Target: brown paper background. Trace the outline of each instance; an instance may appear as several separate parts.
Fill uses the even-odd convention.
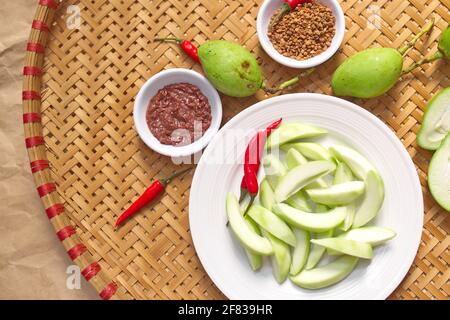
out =
[[[22,112],[21,94],[22,88],[22,72],[26,43],[38,0],[15,0],[13,1],[2,1],[0,8],[0,20],[2,24],[0,31],[0,299],[97,299],[97,292],[81,277],[81,289],[69,290],[66,286],[66,268],[73,263],[66,254],[46,216],[35,188],[24,143],[23,127],[21,122]]]

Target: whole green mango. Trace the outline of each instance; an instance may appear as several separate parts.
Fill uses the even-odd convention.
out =
[[[215,40],[207,42],[199,47],[199,58],[206,76],[209,80],[220,92],[233,97],[245,97],[253,95],[262,87],[263,81],[263,76],[260,67],[257,62],[255,57],[245,48],[233,42],[222,40]]]
[[[335,72],[332,79],[332,87],[335,94],[339,96],[348,96],[360,98],[371,98],[379,96],[385,93],[394,86],[399,79],[402,73],[403,62],[403,58],[398,50],[390,48],[372,48],[360,52],[347,59]]]
[[[439,42],[439,51],[446,57],[444,58],[450,59],[450,26],[448,27],[447,27],[445,31],[442,33],[441,38]]]

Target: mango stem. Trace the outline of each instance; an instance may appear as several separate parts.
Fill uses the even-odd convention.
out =
[[[430,56],[428,56],[414,63],[413,63],[408,67],[402,71],[402,75],[406,74],[411,72],[417,68],[425,64],[433,62],[437,60],[442,59],[444,58],[444,54],[440,51],[437,51],[437,52]]]
[[[270,94],[273,94],[278,93],[286,89],[290,88],[298,83],[301,79],[310,75],[315,71],[315,68],[311,68],[304,71],[297,76],[289,80],[284,82],[277,87],[268,88],[263,83],[262,89],[266,92]]]
[[[432,17],[429,23],[423,28],[421,32],[420,32],[416,35],[404,46],[398,50],[401,55],[404,56],[407,54],[410,49],[414,47],[418,40],[423,36],[431,31],[433,27],[435,22],[435,18],[433,17]]]

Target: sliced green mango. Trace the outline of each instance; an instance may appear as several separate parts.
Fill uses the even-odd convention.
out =
[[[306,212],[312,212],[313,210],[311,205],[308,201],[306,194],[303,190],[300,190],[288,199],[287,198],[286,203],[295,208]]]
[[[238,200],[234,194],[228,193],[226,200],[226,210],[230,226],[234,234],[244,247],[254,253],[262,255],[269,255],[273,254],[273,249],[270,241],[254,232],[248,225],[241,213],[239,205]]]
[[[321,204],[317,204],[316,203],[314,212],[317,213],[324,213],[329,211],[331,209],[325,205]]]
[[[428,104],[423,119],[421,128],[417,136],[417,142],[421,148],[429,150],[436,150],[450,131],[450,87],[447,87],[434,96],[432,100]]]
[[[361,204],[357,210],[354,217],[353,228],[358,228],[363,226],[370,222],[374,218],[376,217],[380,210],[384,201],[385,194],[384,189],[384,185],[383,181],[379,175],[375,171],[370,171],[367,175],[366,182],[366,192],[363,199]]]
[[[281,178],[275,189],[275,197],[277,202],[282,202],[284,201],[307,185],[313,182],[317,179],[335,170],[336,166],[335,162],[329,161],[313,161],[297,167],[289,171],[285,176]]]
[[[287,224],[279,217],[275,214],[261,206],[257,205],[252,205],[252,206],[247,213],[259,226],[281,240],[294,247],[297,241],[293,232]]]
[[[343,162],[339,162],[335,174],[333,184],[335,185],[339,184],[353,181],[354,177],[352,172],[350,168]],[[356,211],[356,203],[351,203],[347,205],[347,214],[346,218],[343,223],[339,228],[345,231],[349,230],[353,224],[354,218]]]
[[[253,271],[255,271],[259,270],[262,266],[263,262],[263,258],[261,255],[254,253],[251,251],[247,249],[245,249],[248,259]],[[252,230],[259,235],[261,235],[261,232],[257,224],[256,224],[248,215],[244,218],[247,224],[250,228]]]
[[[302,154],[295,149],[294,148],[290,148],[287,150],[286,159],[287,165],[289,170],[290,170],[300,165],[306,164],[308,161]]]
[[[450,133],[444,140],[439,149],[435,153],[430,163],[428,177],[428,184],[431,192],[434,198],[438,203],[441,207],[450,212]]]
[[[311,243],[325,247],[325,248],[341,252],[341,253],[365,259],[373,259],[373,251],[372,246],[366,243],[352,240],[348,240],[343,238],[326,238],[324,239],[312,239]]]
[[[273,155],[269,154],[270,155],[265,156],[262,162],[265,174],[265,177],[269,183],[272,189],[276,188],[280,179],[286,175],[287,171],[287,170],[285,166],[279,159],[279,158]]]
[[[307,261],[309,253],[310,247],[310,233],[301,229],[295,228],[293,230],[297,241],[292,253],[292,262],[290,268],[290,275],[297,275],[304,267]]]
[[[356,213],[356,203],[351,203],[346,206],[347,210],[347,215],[342,225],[340,226],[339,227],[340,230],[347,231],[352,227]]]
[[[293,283],[303,288],[308,289],[319,289],[327,287],[335,284],[346,278],[353,270],[356,266],[358,262],[358,258],[350,256],[344,256],[337,259],[329,264],[325,266],[310,270],[304,270],[296,276],[291,276],[290,278]]]
[[[317,232],[324,232],[332,229],[336,227],[343,222],[347,213],[345,207],[339,207],[332,210],[326,213],[317,214],[305,212],[294,208],[286,204],[282,203],[278,203],[273,206],[273,210],[284,220],[291,225],[308,231]]]
[[[273,206],[276,202],[275,200],[275,196],[274,192],[267,179],[265,179],[261,182],[260,189],[259,198],[262,206],[267,209],[271,211]]]
[[[392,239],[396,237],[396,232],[391,229],[387,228],[380,227],[374,226],[369,226],[351,230],[338,236],[339,238],[343,238],[348,240],[352,240],[369,244],[373,246],[377,246],[383,244]]]
[[[320,144],[308,142],[300,142],[296,143],[289,144],[282,146],[282,150],[288,150],[292,148],[296,150],[302,154],[302,155],[310,160],[316,161],[317,160],[332,160],[333,158],[332,154],[324,147]]]
[[[306,191],[306,192],[313,201],[317,203],[324,204],[328,206],[339,206],[346,205],[354,201],[360,197],[364,193],[365,187],[364,182],[358,181],[349,182],[343,183],[326,188],[318,189],[310,189]]]
[[[307,263],[305,269],[308,270],[313,269],[320,261],[322,257],[326,250],[326,248],[322,246],[311,243],[309,257],[308,255]],[[315,239],[320,239],[329,238],[333,236],[333,230],[331,230],[321,233],[317,233],[313,235],[314,240]]]
[[[334,178],[333,183],[335,185],[342,184],[340,183],[350,182],[354,180],[353,174],[350,168],[343,162],[339,162],[336,169]]]
[[[281,284],[286,280],[289,273],[290,268],[291,264],[291,254],[289,246],[284,242],[275,237],[271,234],[263,230],[263,234],[271,243],[274,250],[274,254],[271,258],[271,261],[273,269],[273,273],[277,282]]]
[[[307,163],[308,161],[301,153],[294,148],[289,148],[287,152],[286,159],[287,165],[289,170],[291,170],[298,166],[302,165]],[[305,190],[306,189],[325,188],[328,187],[328,183],[322,178],[320,178],[315,181],[309,185],[305,186]]]
[[[348,147],[344,146],[333,146],[329,148],[331,152],[339,161],[343,162],[349,166],[354,175],[361,180],[365,180],[369,171],[376,171],[373,165],[363,156],[358,152]]]
[[[327,131],[321,128],[315,126],[299,123],[284,123],[276,130],[271,134],[267,140],[266,145],[266,149],[271,149],[295,140],[306,138],[311,138],[315,137],[322,136],[328,133]]]

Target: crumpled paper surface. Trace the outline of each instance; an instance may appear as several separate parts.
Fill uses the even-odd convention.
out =
[[[0,20],[2,24],[0,31],[0,194],[0,299],[97,299],[98,295],[92,287],[82,278],[80,289],[68,289],[66,285],[67,277],[66,270],[72,263],[56,236],[53,228],[48,220],[36,191],[34,181],[29,168],[29,162],[24,143],[21,97],[22,85],[22,70],[24,61],[26,41],[29,35],[31,24],[37,6],[38,0],[15,0],[13,1],[3,1],[0,7]]]

